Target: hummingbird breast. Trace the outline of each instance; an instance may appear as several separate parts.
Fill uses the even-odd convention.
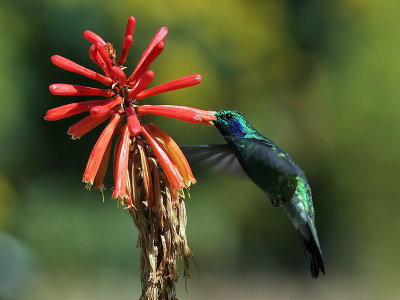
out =
[[[271,163],[271,160],[265,158],[265,156],[259,154],[260,149],[253,147],[250,142],[250,145],[241,145],[236,154],[243,169],[248,176],[270,199],[275,206],[280,206],[284,203],[290,201],[296,189],[297,184],[296,179],[297,175],[285,171]]]

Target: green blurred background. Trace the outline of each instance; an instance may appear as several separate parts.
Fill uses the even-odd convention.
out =
[[[286,149],[305,171],[312,187],[319,235],[326,262],[327,276],[311,281],[296,232],[282,211],[271,206],[270,202],[252,183],[219,175],[196,173],[199,183],[191,190],[192,198],[187,200],[189,243],[200,269],[200,276],[193,265],[193,278],[187,282],[188,294],[183,279],[178,283],[178,296],[185,299],[400,299],[400,206],[398,186],[400,163],[400,83],[400,33],[399,3],[395,1],[284,1],[280,0],[126,1],[71,0],[57,1],[1,0],[0,5],[0,142],[0,299],[137,299],[140,293],[139,266],[139,251],[136,247],[137,234],[129,215],[112,201],[108,190],[104,204],[96,191],[85,191],[81,178],[88,157],[101,129],[95,130],[79,141],[72,141],[66,133],[68,126],[78,121],[81,116],[50,123],[43,120],[46,110],[73,101],[71,97],[55,97],[48,92],[48,85],[57,82],[97,85],[91,81],[53,66],[50,61],[50,55],[58,54],[95,69],[88,55],[89,44],[82,36],[83,30],[92,29],[120,50],[127,19],[132,14],[137,20],[133,47],[129,53],[127,65],[133,67],[156,31],[162,26],[170,28],[165,50],[152,66],[156,74],[156,84],[194,73],[202,73],[203,79],[199,86],[145,99],[148,104],[176,104],[214,110],[228,108],[241,110],[257,129]],[[181,144],[223,143],[215,129],[159,117],[153,119]]]

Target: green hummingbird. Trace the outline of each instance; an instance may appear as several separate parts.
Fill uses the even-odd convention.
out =
[[[320,271],[325,275],[325,267],[315,225],[313,205],[311,191],[304,173],[287,153],[267,137],[258,132],[246,119],[240,112],[232,110],[220,110],[215,113],[216,119],[211,122],[220,132],[228,144],[221,145],[209,145],[183,146],[182,148],[191,160],[200,161],[218,171],[226,171],[232,173],[239,173],[244,172],[270,199],[274,206],[283,208],[299,233],[304,252],[313,278],[317,278]]]

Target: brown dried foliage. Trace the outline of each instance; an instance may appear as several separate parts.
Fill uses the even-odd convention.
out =
[[[183,200],[184,195],[183,191],[171,191],[169,184],[146,140],[137,137],[132,143],[131,148],[129,165],[128,188],[134,207],[129,211],[139,232],[137,245],[141,250],[141,272],[142,292],[141,299],[177,299],[175,293],[175,283],[178,279],[177,260],[180,256],[184,263],[184,278],[190,278],[189,262],[192,257],[192,253],[188,246],[186,235],[186,227],[187,221],[185,204]]]

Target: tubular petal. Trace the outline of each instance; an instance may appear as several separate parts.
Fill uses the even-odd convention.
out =
[[[102,117],[110,113],[115,107],[119,105],[123,102],[123,98],[119,96],[116,97],[107,101],[107,103],[100,105],[95,106],[90,109],[90,113],[93,117],[98,118]]]
[[[149,207],[150,205],[149,204],[154,202],[153,187],[152,179],[151,175],[151,171],[149,167],[148,156],[146,152],[145,146],[142,140],[138,140],[137,145],[140,155],[142,169],[143,183],[146,195],[146,197]]]
[[[93,32],[89,30],[86,30],[84,33],[84,38],[89,41],[93,43],[94,44],[98,42],[104,45],[106,44],[105,42],[100,36]]]
[[[150,96],[178,89],[180,89],[188,87],[199,84],[201,80],[201,75],[197,74],[193,75],[192,75],[184,77],[165,83],[140,92],[136,97],[139,100],[143,99]]]
[[[68,134],[71,135],[73,140],[80,138],[88,132],[90,131],[99,125],[103,122],[111,117],[112,113],[109,114],[100,118],[95,118],[91,115],[88,116],[83,119],[77,123],[69,127]]]
[[[96,72],[86,68],[68,59],[58,55],[55,55],[51,57],[51,61],[57,66],[71,72],[77,73],[84,76],[101,82],[106,85],[111,85],[112,81],[112,79],[108,77],[102,75]]]
[[[149,45],[144,52],[141,59],[138,64],[138,65],[143,61],[141,60],[150,53],[155,46],[156,45],[161,41],[164,41],[168,33],[168,28],[166,27],[161,27],[157,33],[154,36],[152,40],[149,44]]]
[[[115,172],[114,175],[115,184],[114,191],[111,198],[117,199],[117,198],[121,199],[125,199],[128,195],[127,194],[127,187],[126,187],[128,167],[130,138],[128,129],[126,124],[122,130],[122,137],[120,141],[116,150]]]
[[[112,65],[113,67],[111,60],[107,51],[104,46],[104,44],[97,42],[96,44],[95,42],[96,49],[107,68],[108,72],[108,74],[113,75],[109,73],[111,73]]]
[[[56,83],[58,84],[52,84],[49,88],[51,93],[55,95],[66,95],[70,96],[83,95],[90,95],[97,96],[112,97],[114,93],[113,90],[109,89],[102,89],[94,88],[69,84]]]
[[[141,66],[155,46],[160,42],[164,40],[168,33],[168,29],[166,27],[162,27],[155,35],[149,45],[143,53],[141,58],[138,63],[133,73],[131,74],[134,74]]]
[[[191,183],[195,184],[196,180],[194,177],[189,164],[186,159],[180,148],[172,138],[167,134],[163,130],[153,123],[149,123],[148,126],[154,135],[162,140],[168,153],[171,157],[183,178],[187,187],[189,187]]]
[[[141,125],[139,120],[135,112],[135,110],[133,107],[129,106],[124,110],[126,111],[127,119],[127,123],[129,132],[131,136],[137,136],[141,131]]]
[[[188,108],[199,113],[202,119],[202,123],[207,124],[209,124],[209,122],[215,120],[216,118],[215,113],[217,112],[215,111],[207,111],[199,109],[193,108]]]
[[[109,123],[103,131],[92,150],[83,176],[83,182],[88,183],[92,185],[99,168],[106,149],[113,135],[115,127],[122,121],[120,114],[114,114]]]
[[[108,74],[107,66],[106,65],[100,56],[96,48],[95,44],[93,44],[89,49],[89,54],[91,59],[103,70],[105,74]]]
[[[215,111],[208,111],[194,108],[188,107],[185,108],[188,110],[192,110],[190,111],[197,112],[201,117],[201,122],[202,124],[214,126],[212,122],[212,121],[216,119],[215,113],[217,112]],[[182,108],[185,109],[184,105]]]
[[[201,116],[198,112],[194,110],[190,110],[190,108],[182,106],[166,105],[142,105],[137,107],[137,113],[141,115],[145,115],[150,114],[156,115],[173,118],[192,123],[200,123],[202,120]]]
[[[122,71],[120,67],[116,66],[112,66],[111,70],[110,71],[113,77],[118,79],[119,83],[120,86],[124,86],[126,82],[126,76],[124,72]]]
[[[54,121],[69,117],[86,111],[89,111],[93,106],[105,104],[108,100],[94,100],[90,101],[87,101],[75,103],[72,103],[51,109],[46,112],[46,115],[44,119],[48,121]]]
[[[155,46],[148,54],[143,60],[139,68],[136,69],[128,79],[129,82],[136,82],[137,79],[141,77],[143,73],[147,70],[150,65],[160,54],[164,48],[165,47],[163,42],[161,40],[159,43],[155,45]]]
[[[183,179],[175,165],[168,154],[164,149],[160,143],[159,143],[146,125],[142,125],[142,133],[146,138],[155,155],[161,166],[173,190],[181,190],[185,185]]]
[[[105,188],[104,183],[104,180],[108,166],[112,145],[112,139],[110,139],[101,162],[100,166],[95,178],[95,187],[97,188],[101,191],[102,195]]]
[[[123,43],[123,49],[121,55],[119,59],[120,64],[121,64],[125,63],[127,55],[128,52],[133,42],[133,40],[132,36],[134,31],[135,23],[135,19],[132,15],[131,17],[129,17],[126,29],[124,42]]]
[[[124,41],[123,44],[123,50],[119,59],[119,62],[121,65],[125,63],[128,52],[133,42],[133,37],[131,36],[126,36]]]
[[[138,93],[139,93],[145,89],[151,82],[154,78],[154,72],[151,70],[147,70],[143,75],[135,84],[131,91],[129,92],[128,97],[132,99],[134,99]]]

